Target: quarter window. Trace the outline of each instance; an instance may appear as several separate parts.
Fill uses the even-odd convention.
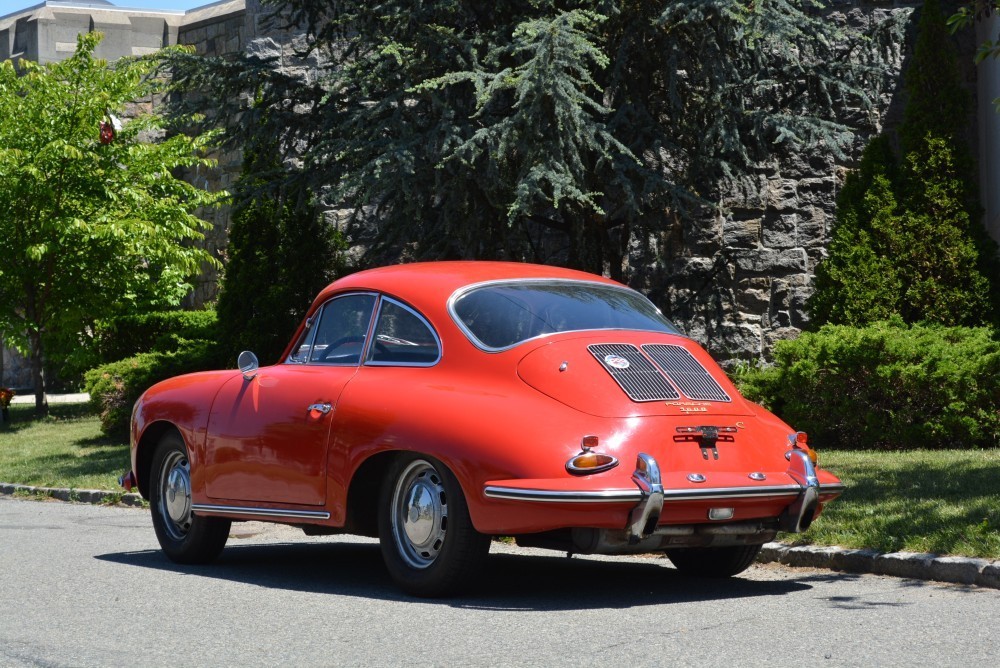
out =
[[[375,329],[374,340],[370,350],[368,362],[374,365],[431,365],[436,363],[440,356],[440,348],[438,340],[433,331],[423,318],[410,308],[388,298],[383,298],[381,304]]]

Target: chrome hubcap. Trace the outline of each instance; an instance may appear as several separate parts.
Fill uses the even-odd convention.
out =
[[[159,509],[168,533],[175,539],[180,540],[184,538],[190,528],[192,520],[190,470],[189,462],[184,454],[179,452],[173,452],[167,457],[161,470]]]
[[[447,530],[448,508],[446,494],[442,478],[431,464],[423,460],[418,460],[409,464],[399,477],[395,487],[392,502],[392,525],[393,537],[400,554],[408,565],[415,568],[426,568],[432,564],[443,547]]]

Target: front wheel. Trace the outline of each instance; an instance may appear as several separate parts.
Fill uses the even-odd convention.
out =
[[[472,524],[465,499],[457,479],[444,465],[429,458],[408,456],[396,460],[383,481],[378,512],[380,546],[387,569],[397,585],[409,594],[425,597],[439,597],[455,593],[470,583],[480,570],[488,552],[490,537],[477,532]]]
[[[755,560],[762,546],[758,545],[749,545],[722,547],[690,548],[678,548],[666,550],[667,555],[678,571],[690,575],[721,578],[733,576],[746,570]]]
[[[150,482],[150,504],[155,533],[163,551],[173,561],[184,564],[208,563],[215,560],[224,547],[228,537],[231,521],[226,519],[196,516],[192,510],[191,495],[190,466],[185,445],[180,435],[175,432],[169,432],[163,436],[157,445],[153,455]]]

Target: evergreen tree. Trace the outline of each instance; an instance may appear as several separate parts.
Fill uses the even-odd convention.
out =
[[[717,199],[720,179],[748,173],[759,161],[788,150],[820,146],[839,154],[851,131],[836,121],[838,108],[871,109],[889,71],[883,56],[891,25],[864,35],[828,20],[815,0],[678,0],[654,2],[556,0],[459,2],[264,0],[291,23],[309,26],[309,53],[322,55],[328,64],[319,78],[295,78],[252,56],[235,61],[182,58],[173,62],[177,82],[212,91],[221,117],[251,122],[230,123],[230,140],[244,142],[257,131],[275,138],[283,155],[302,157],[305,177],[329,205],[354,211],[354,220],[379,233],[371,242],[371,261],[411,258],[491,258],[567,262],[578,267],[620,275],[629,240],[654,231],[673,215]],[[251,107],[226,106],[242,93],[250,93]]]
[[[876,137],[865,149],[858,169],[848,175],[837,200],[837,217],[831,233],[828,258],[816,268],[816,289],[808,304],[813,323],[863,323],[886,319],[898,311],[900,286],[893,249],[899,249],[901,242],[896,232],[899,205],[894,192],[896,169],[895,159],[886,137]]]
[[[313,198],[301,181],[286,183],[278,190],[268,187],[286,175],[273,146],[261,141],[259,147],[246,150],[227,250],[228,258],[221,283],[217,309],[223,346],[234,359],[239,350],[252,350],[266,363],[277,362],[292,334],[317,293],[334,279],[339,270],[343,242],[339,233],[324,221]]]
[[[937,0],[928,0],[922,8],[914,54],[905,76],[907,103],[898,136],[905,155],[899,165],[885,137],[875,138],[866,150],[858,172],[849,176],[838,200],[838,210],[827,260],[817,268],[816,290],[809,304],[815,325],[828,323],[862,325],[897,314],[909,323],[925,321],[956,325],[980,325],[996,318],[998,264],[995,245],[989,239],[981,223],[973,180],[973,164],[964,133],[968,121],[969,95],[959,84],[956,49],[948,35]]]

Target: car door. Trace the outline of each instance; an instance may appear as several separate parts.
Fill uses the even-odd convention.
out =
[[[344,388],[357,373],[369,336],[376,295],[368,293],[353,293],[336,297],[325,303],[284,363],[260,369],[250,381],[238,376],[223,387],[213,403],[206,442],[204,471],[208,496],[217,500],[246,501],[318,506],[326,502],[326,468],[330,429],[338,400]]]

